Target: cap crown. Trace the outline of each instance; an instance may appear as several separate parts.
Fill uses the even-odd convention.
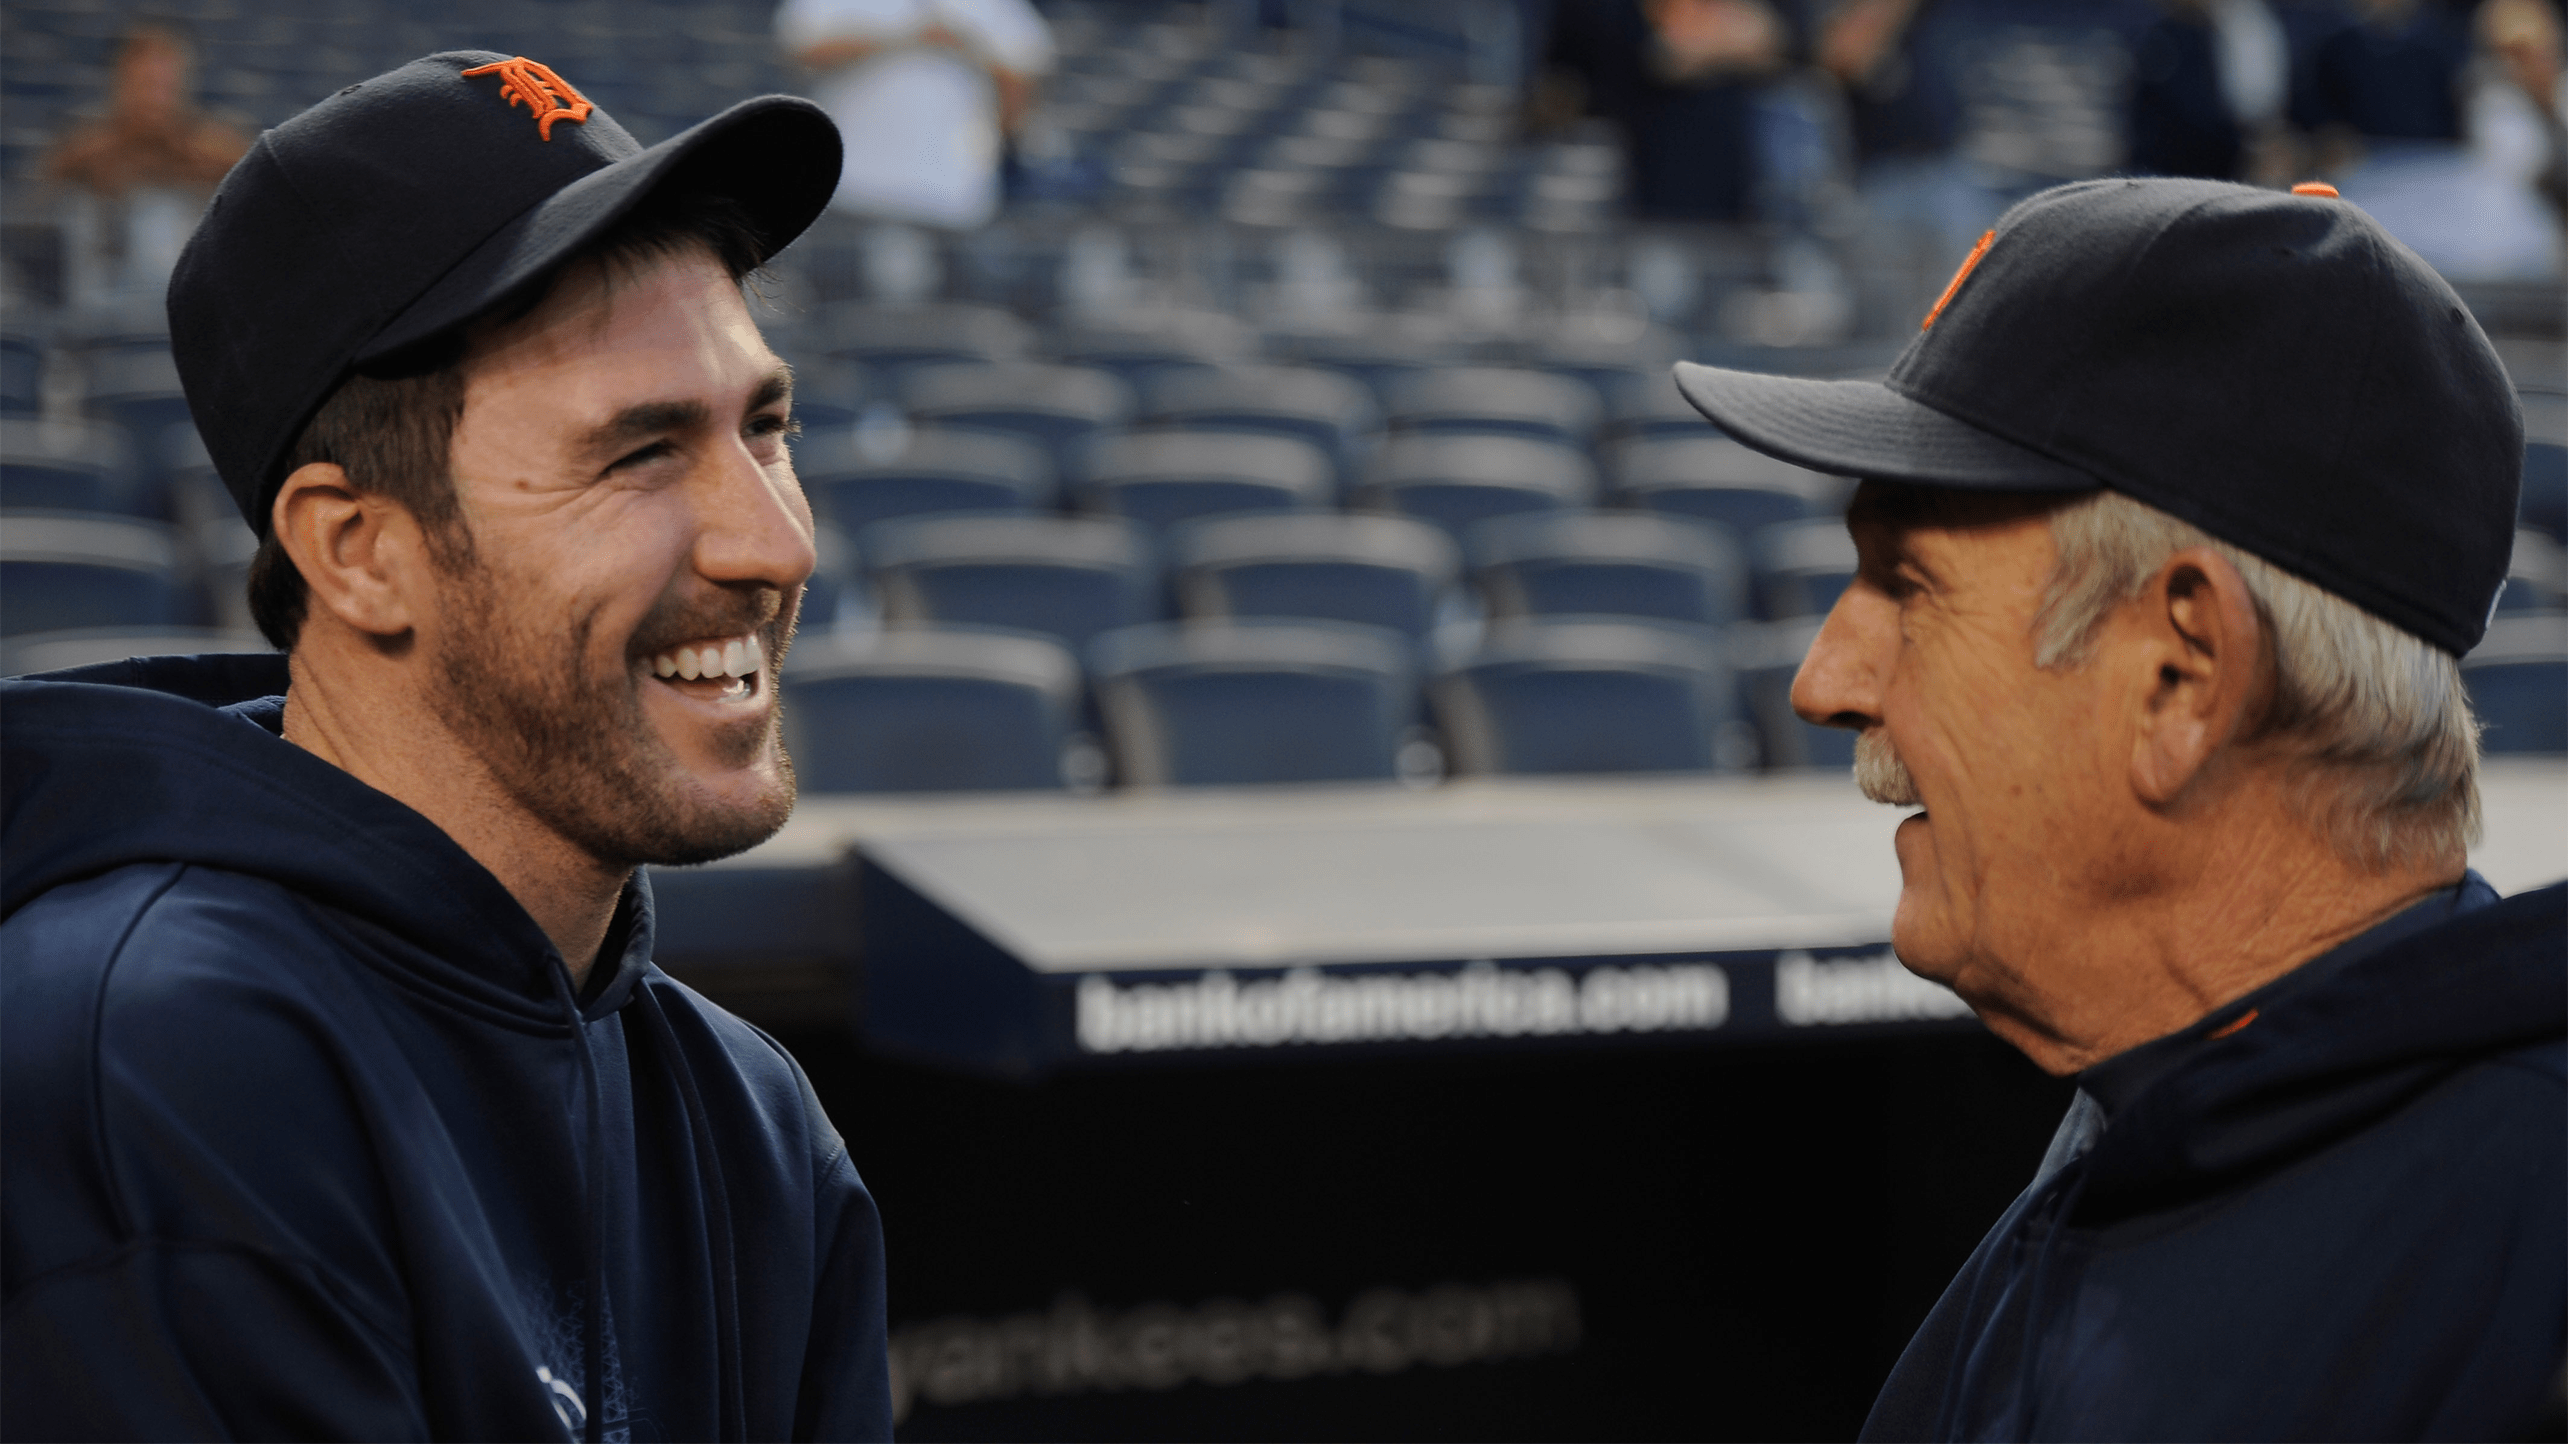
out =
[[[2503,367],[2467,308],[2441,277],[2349,202],[2216,182],[2104,180],[2053,188],[2009,211],[1983,254],[1886,379],[1893,391],[2074,468],[2296,574],[2453,653],[2477,643],[2508,565],[2523,452],[2522,417]]]

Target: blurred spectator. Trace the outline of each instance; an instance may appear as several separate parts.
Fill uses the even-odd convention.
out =
[[[2309,91],[2300,106],[2303,123],[2313,128],[2340,127],[2360,137],[2406,141],[2458,142],[2465,137],[2460,84],[2472,50],[2466,5],[2456,6],[2433,0],[2353,0],[2354,20],[2318,43]]]
[[[1563,0],[1554,8],[1545,53],[1555,86],[1568,81],[1582,110],[1617,123],[1628,151],[1633,211],[1645,219],[1736,220],[1749,216],[1757,182],[1751,87],[1780,70],[1791,47],[1791,33],[1780,13],[1764,0]]]
[[[249,144],[244,134],[197,109],[192,96],[193,54],[186,39],[171,29],[146,23],[129,30],[116,56],[108,114],[67,134],[43,163],[42,175],[58,189],[65,233],[66,297],[76,303],[92,303],[132,295],[158,295],[207,198]]]
[[[836,120],[846,144],[844,172],[833,204],[850,212],[968,230],[986,224],[999,208],[1001,146],[1028,109],[1039,77],[1052,67],[1054,48],[1049,26],[1026,0],[786,0],[776,15],[777,35],[791,57],[814,76],[814,96]]]
[[[2288,178],[2290,141],[2282,120],[2292,71],[2284,28],[2263,0],[2165,0],[2165,13],[2141,36],[2136,55],[2126,167],[2133,172],[2223,179],[2252,178],[2270,183]]]
[[[2568,115],[2568,75],[2564,75],[2561,15],[2550,0],[2489,0],[2479,14],[2480,33],[2493,69],[2522,96],[2542,132],[2544,160],[2535,176],[2536,188],[2554,210],[2568,216],[2568,128],[2563,128],[2563,118]]]

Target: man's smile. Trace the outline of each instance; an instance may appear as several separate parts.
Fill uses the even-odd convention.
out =
[[[743,702],[763,694],[767,659],[763,643],[754,632],[731,637],[689,641],[652,656],[644,663],[659,681],[683,694],[700,701]]]

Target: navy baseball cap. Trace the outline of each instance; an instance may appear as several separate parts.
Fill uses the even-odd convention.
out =
[[[2293,573],[2456,656],[2478,644],[2508,569],[2524,450],[2521,414],[2505,369],[2464,303],[2430,267],[2334,190],[2313,184],[2286,193],[2219,181],[2114,178],[2055,187],[2012,207],[1972,254],[1883,382],[1815,381],[1678,364],[1677,386],[1702,413],[1743,444],[1833,474],[1965,489],[2122,492]]]
[[[253,529],[264,536],[286,458],[312,415],[352,370],[387,361],[482,314],[538,281],[662,185],[674,182],[736,201],[772,255],[804,230],[831,198],[841,171],[840,143],[834,123],[810,101],[780,95],[749,100],[648,149],[556,72],[529,58],[466,50],[432,55],[346,88],[262,135],[222,183],[179,260],[167,293],[172,345],[191,411],[220,476]]]

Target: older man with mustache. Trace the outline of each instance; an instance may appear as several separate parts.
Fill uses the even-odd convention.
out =
[[[1965,1265],[1886,1381],[1865,1432],[1876,1439],[2556,1437],[2568,1326],[2568,893],[2558,886],[2501,900],[2465,863],[2477,820],[2477,736],[2456,661],[2479,640],[2506,572],[2520,472],[2521,419],[2499,359],[2448,285],[2326,186],[2284,194],[2215,182],[2106,180],[2058,188],[2021,203],[1982,241],[1884,383],[1800,381],[1680,365],[1680,387],[1732,436],[1786,460],[1863,479],[1848,514],[1861,570],[1825,621],[1792,691],[1805,720],[1859,730],[1857,780],[1875,800],[1923,809],[1897,825],[1899,957],[1968,1000],[1992,1030],[2080,1088],[2035,1178]]]

